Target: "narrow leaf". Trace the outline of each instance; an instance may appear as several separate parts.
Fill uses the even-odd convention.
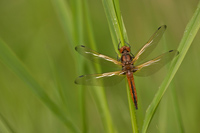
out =
[[[187,25],[183,36],[178,48],[178,50],[180,53],[178,58],[173,60],[170,67],[169,71],[166,77],[162,83],[160,87],[153,100],[149,106],[146,112],[143,125],[142,130],[143,133],[146,133],[147,130],[149,125],[160,102],[170,83],[175,75],[183,60],[197,33],[200,27],[200,1],[198,5],[198,6],[192,18]]]
[[[55,104],[43,90],[41,86],[39,84],[32,76],[28,70],[23,64],[17,57],[4,42],[0,39],[0,59],[6,66],[10,68],[11,71],[15,73],[18,77],[22,79],[23,82],[27,85],[30,90],[34,92],[39,99],[58,117],[72,132],[79,132],[78,128],[77,128],[69,118],[65,116],[64,112],[60,109],[58,105]]]

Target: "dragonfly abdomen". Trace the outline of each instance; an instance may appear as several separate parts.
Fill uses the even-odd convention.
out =
[[[134,104],[136,108],[137,109],[138,109],[137,100],[137,95],[134,81],[133,73],[129,71],[126,73],[129,86],[129,87],[131,94],[132,99]]]

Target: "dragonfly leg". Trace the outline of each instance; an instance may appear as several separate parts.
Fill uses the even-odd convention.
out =
[[[130,54],[132,58],[134,58],[136,57],[131,53]]]
[[[117,53],[117,60],[120,61],[121,61],[121,57],[120,59]]]
[[[120,48],[121,40],[118,45],[118,51]],[[124,42],[131,48],[131,47],[125,40]]]
[[[118,45],[118,51],[120,48],[121,40]]]
[[[131,49],[131,46],[125,41],[125,42]]]

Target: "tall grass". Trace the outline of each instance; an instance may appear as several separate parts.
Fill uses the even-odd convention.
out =
[[[118,51],[118,45],[120,41],[121,43],[120,47],[121,46],[124,46],[126,40],[128,43],[128,36],[127,36],[125,27],[123,22],[122,19],[119,3],[119,1],[117,0],[102,0],[104,7],[104,8],[107,18],[110,30],[111,35],[112,37],[113,43],[116,53],[118,53],[118,55],[120,55]],[[129,91],[129,87],[127,85],[126,87],[129,105],[131,119],[133,132],[136,133],[138,132],[137,123],[135,115],[135,109],[133,105],[132,99]]]
[[[82,2],[82,1],[78,0],[80,1],[73,1],[76,8],[75,7],[76,10],[74,16],[76,16],[72,23],[73,23],[77,24],[75,25],[73,31],[75,31],[74,35],[75,35],[74,39],[72,44],[74,48],[78,45],[83,45],[85,44],[83,38],[83,15],[84,13],[85,19],[86,24],[87,22],[87,27],[88,28],[84,29],[88,31],[88,36],[90,40],[90,47],[94,49],[96,49],[96,45],[94,40],[92,28],[89,16],[88,6],[87,5],[87,1]],[[93,89],[91,90],[95,100],[102,119],[106,131],[111,133],[114,132],[114,129],[111,118],[108,108],[106,98],[104,93],[104,89],[105,88],[101,87],[98,89]],[[82,124],[83,126],[82,131],[84,132],[88,132],[88,125],[86,120],[84,120],[86,116],[85,116],[86,109],[87,111],[85,104],[85,94],[84,92],[86,87],[80,87],[81,91],[80,97],[82,97],[81,100],[81,107],[83,118]],[[71,34],[73,33],[71,32],[70,32],[69,28],[64,28],[67,27],[68,21],[72,21],[70,19],[66,19],[64,18],[68,18],[69,15],[63,15],[67,9],[60,10],[60,6],[56,6],[56,9],[60,17],[61,22],[63,23],[64,26],[63,27],[66,33]],[[84,63],[85,62],[78,62],[81,64],[76,64],[81,67],[77,68],[79,69],[79,72],[83,71]],[[56,3],[55,5],[62,5],[62,1],[52,1]],[[100,67],[96,65],[96,68],[98,72],[102,72],[101,71]],[[62,22],[64,20],[67,20],[66,24]],[[94,68],[89,67],[92,69]],[[66,8],[68,7],[63,7]]]
[[[175,126],[181,132],[198,132],[199,111],[198,100],[199,89],[193,89],[198,87],[198,75],[200,63],[199,58],[199,45],[193,46],[192,52],[188,52],[195,37],[198,33],[200,25],[200,1],[197,7],[192,4],[189,6],[187,1],[180,1],[186,5],[183,12],[180,3],[173,3],[167,2],[170,7],[177,6],[171,10],[163,14],[165,2],[158,2],[153,4],[149,2],[133,1],[124,1],[120,4],[118,0],[104,0],[100,1],[78,0],[52,0],[49,2],[36,0],[22,3],[11,3],[3,2],[0,9],[0,14],[2,17],[0,20],[0,40],[0,106],[0,132],[71,132],[75,133],[82,132],[105,132],[109,133],[120,132],[149,132],[176,131]],[[73,81],[75,77],[83,74],[94,73],[103,73],[106,69],[97,65],[93,65],[79,56],[74,49],[76,45],[86,45],[92,49],[112,53],[111,49],[113,47],[119,58],[118,44],[125,45],[125,41],[129,43],[129,39],[134,40],[135,44],[131,45],[134,50],[141,46],[139,42],[160,25],[154,23],[163,21],[169,24],[174,23],[177,16],[182,16],[182,23],[178,25],[184,27],[187,22],[186,30],[182,31],[179,26],[173,31],[173,27],[168,27],[166,39],[172,41],[165,41],[169,44],[179,41],[178,36],[173,36],[175,31],[184,32],[178,47],[179,55],[171,63],[167,74],[157,90],[149,90],[159,84],[161,78],[156,75],[149,78],[135,78],[139,100],[140,108],[136,111],[132,101],[128,86],[128,84],[107,88],[102,85],[101,87],[91,87],[74,85]],[[162,98],[167,96],[166,91],[172,83],[173,82],[172,88],[173,101],[173,105],[172,109],[165,105],[163,109],[167,114],[161,114],[159,119],[166,118],[162,124],[167,125],[163,128],[158,124],[157,115],[159,112],[159,104],[162,104]],[[196,9],[189,23],[185,18],[187,18],[196,7]],[[176,74],[178,70],[182,72],[184,68],[191,68],[184,71],[184,76]],[[46,5],[39,8],[35,12],[35,8],[41,5]],[[39,38],[38,41],[34,42],[35,35]],[[198,44],[200,38],[196,37],[196,44]],[[45,44],[44,50],[39,44]],[[189,61],[186,55],[192,56]],[[125,86],[127,93],[123,94]],[[112,44],[108,45],[110,40],[112,40]],[[172,81],[177,75],[178,79]],[[50,63],[44,63],[47,59]],[[9,69],[15,76],[9,73]],[[109,36],[106,29],[110,31]],[[184,77],[188,77],[187,82]],[[180,90],[180,94],[175,92]],[[148,8],[150,4],[152,8]],[[153,20],[148,16],[152,16]],[[168,36],[170,32],[172,36]],[[128,103],[126,100],[128,96]],[[190,73],[192,73],[192,79]]]

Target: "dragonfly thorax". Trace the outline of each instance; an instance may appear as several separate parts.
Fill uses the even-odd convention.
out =
[[[132,61],[133,57],[131,55],[129,50],[127,50],[127,47],[125,47],[123,52],[122,53],[121,60],[122,66],[122,70],[128,71],[132,71],[134,67]]]

